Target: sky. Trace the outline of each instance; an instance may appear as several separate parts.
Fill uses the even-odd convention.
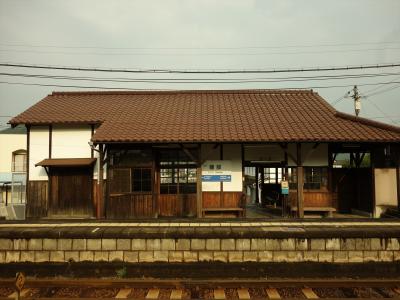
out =
[[[163,0],[157,1],[47,0],[28,1],[14,0],[0,0],[0,63],[115,69],[226,70],[263,70],[345,66],[400,63],[400,0],[338,0],[334,1],[308,0],[277,1],[257,0]],[[60,71],[55,70],[22,68],[0,66],[0,129],[5,127],[11,116],[15,116],[54,91],[88,90],[69,86],[91,87],[89,91],[102,88],[145,89],[243,89],[312,88],[338,110],[354,114],[353,98],[345,97],[354,85],[358,85],[362,103],[361,116],[400,126],[400,67],[372,69],[367,70],[253,74],[173,74]],[[91,77],[91,81],[77,80],[78,76]],[[27,75],[45,75],[46,78],[27,77]],[[335,76],[316,80],[308,77]],[[68,79],[54,79],[54,76],[68,76]],[[122,78],[124,82],[114,82]],[[156,80],[163,79],[168,82],[161,82]],[[131,79],[144,79],[138,82]]]

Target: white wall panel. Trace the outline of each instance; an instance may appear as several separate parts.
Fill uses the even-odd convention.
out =
[[[26,139],[27,139],[25,134],[0,134],[0,172],[11,172],[12,168],[12,152],[19,150],[26,150]]]
[[[30,130],[30,135],[29,158],[29,180],[33,181],[38,180],[47,180],[48,176],[43,167],[35,167],[35,163],[36,164],[45,159],[49,157],[49,130],[48,126],[32,126]]]
[[[91,157],[91,149],[88,143],[91,138],[91,127],[87,125],[88,126],[53,126],[52,139],[52,158],[87,158]]]

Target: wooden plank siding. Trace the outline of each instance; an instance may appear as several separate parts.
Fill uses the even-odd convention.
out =
[[[44,181],[29,181],[27,185],[27,190],[28,200],[26,206],[26,218],[41,218],[47,216],[48,200],[48,180]]]
[[[160,194],[158,203],[159,207],[159,212],[160,216],[177,217],[192,217],[196,216],[197,212],[197,194]]]
[[[223,193],[219,192],[203,192],[202,194],[203,208],[235,208],[240,207],[241,202],[242,192],[226,192],[224,191]],[[221,200],[222,197],[222,202]]]
[[[332,207],[336,208],[335,203],[336,196],[333,195],[336,194],[328,191],[320,191],[304,190],[303,194],[304,202],[304,207]],[[291,207],[296,207],[297,205],[297,190],[291,190],[289,193],[289,198]]]
[[[153,201],[153,193],[131,194],[110,195],[106,205],[107,212],[106,210],[108,220],[109,219],[127,219],[142,218],[146,217],[150,218],[155,217],[156,212],[156,208]]]

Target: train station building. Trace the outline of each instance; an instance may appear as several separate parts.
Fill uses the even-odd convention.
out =
[[[124,220],[130,219],[227,217],[238,218],[262,218],[322,216],[351,217],[380,217],[399,206],[400,128],[337,111],[315,92],[300,90],[237,90],[215,91],[198,90],[193,91],[87,92],[54,92],[10,121],[13,126],[24,124],[27,129],[27,172],[26,215],[30,219],[51,218],[89,218]]]

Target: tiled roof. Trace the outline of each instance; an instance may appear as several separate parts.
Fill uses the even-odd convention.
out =
[[[198,91],[126,92],[55,92],[10,121],[11,124],[90,123],[100,125],[93,137],[94,142],[230,142],[325,141],[400,142],[400,128],[338,112],[316,93],[312,91],[284,90],[243,90],[209,91],[200,90]]]

